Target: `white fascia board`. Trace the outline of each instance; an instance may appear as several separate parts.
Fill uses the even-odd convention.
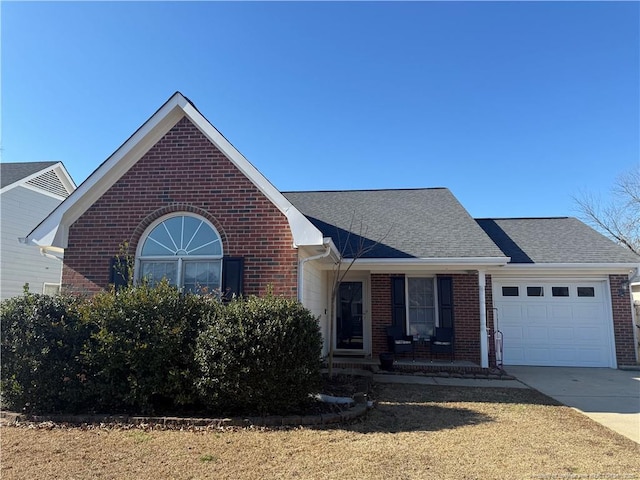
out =
[[[179,105],[177,95],[174,95],[121,146],[105,161],[63,202],[26,237],[25,243],[32,245],[66,248],[68,239],[68,228],[126,172],[184,115]]]
[[[75,184],[61,162],[57,162],[28,176],[22,178],[0,189],[0,194],[19,186],[23,186],[29,188],[30,186],[25,184],[31,180],[51,171],[55,170],[63,184],[70,194],[76,188]]]
[[[323,245],[323,238],[321,232],[298,210],[288,201],[285,196],[259,172],[191,103],[182,97],[185,103],[184,108],[185,113],[198,128],[270,201],[286,216],[293,236],[295,247],[309,245]]]
[[[515,277],[576,276],[594,275],[625,274],[627,275],[639,268],[639,264],[627,263],[604,263],[600,264],[588,263],[581,264],[577,263],[561,263],[549,264],[521,264],[507,265],[499,269],[486,271],[488,273],[502,277]]]
[[[72,178],[64,166],[63,162],[58,162],[54,167],[59,178],[61,182],[70,195],[77,187],[77,186]]]
[[[371,258],[361,258],[354,260],[346,257],[342,261],[343,264],[349,264],[353,263],[351,270],[357,270],[394,271],[405,271],[428,270],[453,271],[486,270],[496,267],[502,267],[508,263],[510,257],[463,257],[459,258],[411,258],[403,259],[385,258],[381,259]]]
[[[340,255],[338,250],[331,237],[323,237],[323,245],[314,245],[300,246],[299,251],[299,256],[300,260],[304,260],[307,258],[319,255],[326,252],[328,248],[330,253],[326,256],[322,256],[314,262],[320,263],[319,268],[322,270],[326,270],[331,268],[339,261]]]
[[[123,175],[185,115],[198,127],[200,131],[230,159],[274,204],[287,217],[294,239],[294,245],[322,245],[322,235],[317,228],[287,201],[285,197],[257,171],[193,106],[182,94],[176,93],[120,147],[104,162],[62,203],[37,227],[26,237],[25,243],[33,245],[66,248],[68,240],[68,228],[72,224]]]
[[[69,194],[70,194],[77,188],[75,183],[64,166],[60,161],[50,166],[34,173],[0,189],[0,194],[17,187],[25,188],[38,193],[44,195],[60,200],[64,200],[66,197],[44,190],[43,189],[29,184],[29,181],[42,175],[50,171],[55,171],[55,173]]]
[[[54,165],[46,168],[38,171],[28,176],[22,178],[0,189],[0,194],[19,186],[23,186],[25,184],[30,180],[39,176],[45,172],[53,169],[56,166]]]

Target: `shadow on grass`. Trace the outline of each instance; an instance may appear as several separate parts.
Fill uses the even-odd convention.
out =
[[[450,407],[444,407],[436,405],[414,404],[379,403],[374,411],[370,412],[363,422],[349,426],[348,430],[360,433],[389,433],[448,430],[466,426],[477,425],[493,421],[490,416],[466,408]]]
[[[490,414],[478,411],[473,405],[479,403],[508,404],[517,405],[558,406],[562,404],[534,390],[503,388],[479,388],[421,385],[375,384],[371,392],[371,398],[375,400],[376,406],[361,422],[351,425],[346,429],[362,433],[385,432],[390,433],[424,431],[438,431],[492,422],[496,419]]]

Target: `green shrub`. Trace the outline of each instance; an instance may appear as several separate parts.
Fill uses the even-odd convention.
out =
[[[95,326],[95,331],[84,353],[93,372],[91,383],[97,396],[96,409],[113,412],[157,413],[179,411],[182,407],[191,406],[197,401],[194,375],[197,369],[194,360],[194,351],[203,302],[201,298],[194,295],[183,295],[165,281],[153,287],[145,284],[100,293],[87,301],[83,308],[83,314],[86,322]]]
[[[78,313],[78,300],[72,297],[26,294],[3,301],[0,305],[0,330],[1,386],[3,407],[18,411],[37,412],[74,412],[88,408],[87,373],[81,354],[82,349],[90,334],[90,328],[80,320]]]
[[[303,407],[320,385],[321,337],[317,320],[297,302],[277,297],[237,299],[227,304],[206,296],[183,295],[164,281],[154,287],[144,284],[100,293],[91,298],[79,299],[68,296],[49,296],[29,294],[0,303],[1,323],[0,353],[2,361],[0,381],[3,408],[38,413],[68,413],[89,412],[155,414],[160,413],[192,413],[207,410],[211,413],[289,413]]]
[[[320,361],[322,340],[317,320],[302,305],[295,301],[270,295],[264,298],[252,297],[235,300],[227,304],[215,304],[210,307],[205,326],[198,339],[196,353],[196,359],[200,367],[201,375],[198,385],[204,403],[213,409],[227,413],[260,414],[287,413],[295,411],[309,402],[309,394],[316,392],[321,382]]]

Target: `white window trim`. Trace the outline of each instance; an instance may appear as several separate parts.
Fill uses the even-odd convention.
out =
[[[410,275],[405,275],[405,329],[408,335],[410,331],[410,317],[409,310],[410,306],[409,297],[409,279],[414,278],[431,279],[433,283],[434,299],[434,328],[439,326],[438,296],[437,277],[436,275],[425,275],[414,274]]]
[[[224,250],[222,242],[222,238],[215,226],[204,217],[190,212],[172,212],[172,213],[161,217],[152,222],[145,230],[141,236],[137,246],[134,265],[134,277],[136,282],[141,281],[142,270],[141,266],[143,261],[154,262],[166,262],[177,261],[176,283],[181,292],[184,287],[183,282],[183,266],[184,262],[199,261],[220,261],[220,283],[219,288],[222,289],[222,261],[224,254]],[[214,231],[220,242],[220,249],[221,253],[218,255],[186,255],[164,256],[160,255],[148,256],[142,256],[142,250],[149,234],[160,224],[174,217],[191,217],[202,221]]]
[[[60,294],[61,290],[61,283],[45,282],[43,284],[42,293],[46,295],[48,294],[47,291],[48,288],[52,288],[52,287],[56,289],[56,293],[54,294]]]

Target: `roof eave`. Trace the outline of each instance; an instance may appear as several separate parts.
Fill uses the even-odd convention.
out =
[[[361,270],[394,271],[400,272],[418,270],[465,271],[487,270],[493,268],[505,266],[509,261],[509,257],[443,257],[441,258],[359,258],[355,260],[348,258],[344,258],[342,262],[348,264],[353,263],[352,270]]]
[[[569,275],[573,273],[578,274],[592,274],[597,275],[620,274],[628,274],[640,268],[640,263],[533,263],[531,264],[509,264],[500,269],[500,274],[511,275],[517,274],[522,275],[564,274]]]
[[[185,99],[186,104],[183,108],[185,113],[208,139],[231,160],[238,169],[287,217],[293,238],[294,247],[323,244],[323,237],[321,232],[272,184],[198,111],[195,107]]]
[[[42,247],[51,246],[63,249],[67,247],[68,229],[79,217],[123,175],[184,116],[188,117],[205,136],[224,153],[226,157],[240,169],[286,217],[291,229],[294,246],[309,245],[322,245],[323,239],[321,232],[304,216],[236,149],[213,126],[181,93],[177,92],[105,161],[63,202],[25,238],[25,243]]]
[[[31,180],[40,176],[49,171],[55,171],[62,184],[70,195],[76,189],[76,185],[75,183],[64,166],[63,163],[58,161],[53,163],[47,167],[39,170],[19,179],[12,183],[0,189],[0,194],[4,193],[16,187],[25,185]]]

